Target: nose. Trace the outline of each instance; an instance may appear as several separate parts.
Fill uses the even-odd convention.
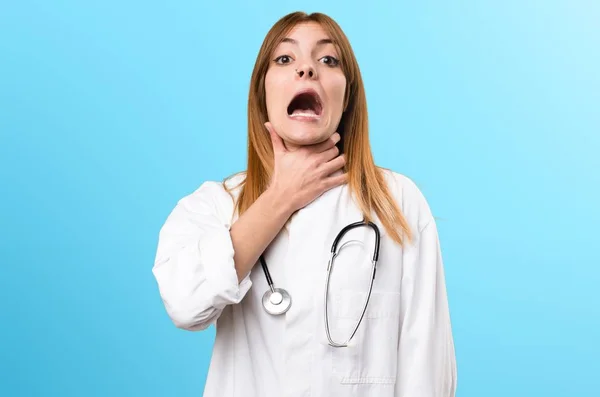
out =
[[[304,64],[299,68],[295,70],[298,78],[302,79],[309,78],[307,79],[312,79],[317,78],[317,73],[315,69],[310,65],[308,64]]]

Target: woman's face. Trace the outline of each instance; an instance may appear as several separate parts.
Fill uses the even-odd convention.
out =
[[[326,32],[319,24],[311,22],[297,25],[276,48],[272,58],[265,78],[266,104],[269,120],[277,133],[281,136],[289,150],[293,150],[299,146],[315,144],[326,140],[335,132],[342,116],[346,83],[346,79],[339,64],[339,55]]]

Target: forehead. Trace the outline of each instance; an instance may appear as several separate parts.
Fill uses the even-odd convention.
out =
[[[294,40],[297,44],[314,44],[321,40],[326,39],[332,39],[327,31],[319,24],[315,22],[304,22],[298,24],[291,29],[287,35],[283,38],[284,42],[286,38]]]

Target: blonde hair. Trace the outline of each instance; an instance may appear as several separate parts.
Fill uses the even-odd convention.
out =
[[[340,27],[333,19],[322,13],[293,12],[285,16],[275,23],[265,37],[256,60],[251,78],[248,102],[248,141],[247,168],[244,179],[235,188],[240,187],[236,208],[237,214],[242,215],[267,188],[273,171],[273,151],[271,139],[264,125],[268,121],[265,96],[265,78],[272,54],[285,35],[299,23],[315,22],[321,25],[328,33],[339,51],[341,67],[346,78],[347,84],[344,101],[344,110],[337,130],[341,136],[342,151],[346,157],[345,171],[348,175],[348,186],[366,221],[372,221],[372,211],[379,218],[389,236],[400,245],[404,245],[404,238],[412,239],[412,234],[408,224],[387,187],[383,170],[375,165],[370,146],[368,130],[368,116],[365,91],[359,67],[349,41]],[[231,188],[225,183],[226,189],[231,193]]]

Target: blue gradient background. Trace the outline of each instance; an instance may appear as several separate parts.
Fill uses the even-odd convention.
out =
[[[245,167],[247,88],[254,60],[265,33],[278,18],[295,9],[326,12],[335,18],[347,33],[360,63],[368,94],[373,148],[378,164],[408,175],[421,187],[439,220],[458,360],[460,397],[529,396],[599,397],[600,258],[598,225],[600,221],[600,3],[596,1],[479,1],[353,4],[343,1],[268,2],[108,1],[99,2],[35,1],[3,2],[0,8],[0,177],[2,188],[0,252],[1,267],[0,396],[201,396],[214,338],[213,329],[195,334],[176,329],[166,316],[151,272],[159,229],[177,200],[208,180],[220,179]]]

